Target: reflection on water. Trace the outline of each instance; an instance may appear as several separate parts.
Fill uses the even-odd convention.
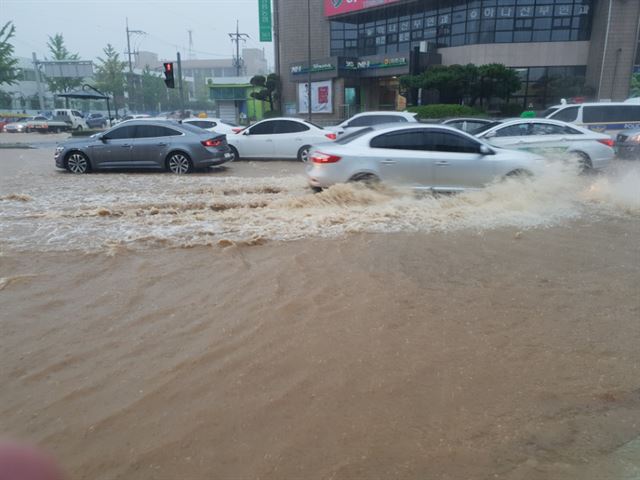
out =
[[[633,164],[623,164],[604,175],[577,176],[571,168],[556,163],[535,179],[511,179],[497,183],[483,190],[456,195],[416,195],[411,192],[387,188],[369,189],[356,185],[337,185],[319,194],[309,193],[303,176],[259,178],[115,174],[78,176],[66,175],[26,178],[17,176],[9,191],[0,192],[0,224],[2,248],[14,250],[97,250],[116,245],[127,245],[137,248],[154,245],[185,246],[273,240],[289,240],[310,237],[331,237],[353,232],[382,232],[452,230],[461,228],[481,230],[510,226],[524,229],[549,226],[585,215],[637,215],[640,211],[640,168]]]

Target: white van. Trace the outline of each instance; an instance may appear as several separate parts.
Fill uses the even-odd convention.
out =
[[[68,109],[57,109],[53,111],[53,116],[55,120],[63,121],[68,124],[70,124],[73,130],[81,130],[89,128],[85,120],[80,112],[76,110]]]
[[[545,118],[569,122],[598,132],[605,133],[615,137],[619,131],[634,128],[640,128],[640,104],[629,102],[602,102],[600,103],[590,103],[557,105],[549,108],[545,113]]]

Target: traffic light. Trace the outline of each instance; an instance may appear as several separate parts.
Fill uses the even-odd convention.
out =
[[[173,63],[171,62],[165,62],[167,63],[163,63],[164,67],[164,73],[165,77],[164,81],[168,89],[169,88],[175,88],[174,78]]]

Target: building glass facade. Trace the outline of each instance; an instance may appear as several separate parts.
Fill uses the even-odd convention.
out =
[[[425,41],[432,43],[437,48],[479,44],[530,42],[578,41],[590,40],[593,0],[428,0],[359,14],[345,19],[331,21],[330,36],[330,50],[332,56],[361,56],[405,52]]]

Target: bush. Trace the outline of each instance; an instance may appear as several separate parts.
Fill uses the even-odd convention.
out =
[[[516,117],[520,115],[524,110],[523,106],[521,104],[511,103],[505,103],[500,106],[500,112],[503,116],[512,117]]]
[[[410,112],[417,113],[418,119],[439,119],[453,117],[459,117],[480,116],[484,114],[480,109],[464,105],[452,104],[431,104],[433,105],[414,106],[407,109]]]

